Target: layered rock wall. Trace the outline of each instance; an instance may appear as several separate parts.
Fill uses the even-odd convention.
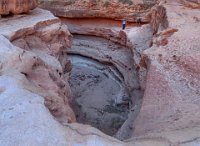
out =
[[[7,15],[11,13],[14,14],[28,13],[31,10],[37,7],[37,0],[0,0],[0,15]]]
[[[20,47],[14,51],[10,51],[10,54],[6,55],[4,54],[5,57],[1,57],[1,74],[11,76],[19,76],[15,78],[22,78],[24,83],[25,83],[24,87],[31,91],[40,95],[45,98],[45,104],[50,111],[61,123],[74,122],[75,118],[74,114],[69,105],[69,101],[71,97],[70,90],[68,83],[68,73],[70,69],[70,63],[67,59],[66,50],[71,45],[70,42],[71,34],[69,33],[66,25],[62,25],[59,20],[53,16],[48,12],[37,9],[33,11],[33,15],[20,17],[17,16],[6,18],[6,23],[3,18],[0,23],[1,30],[1,34],[9,39],[15,46]],[[14,27],[9,24],[15,24],[15,27]],[[15,17],[18,17],[16,20]]]
[[[40,0],[40,7],[49,10],[57,16],[61,17],[72,18],[106,18],[118,20],[121,20],[125,18],[129,21],[133,22],[137,22],[138,20],[137,18],[141,18],[139,19],[141,22],[145,23],[150,21],[149,17],[147,17],[152,7],[159,3],[159,2],[155,0],[149,1],[148,0],[142,1],[141,0],[137,1],[123,1],[119,1],[115,0],[107,1],[103,0],[99,1],[95,1],[85,0],[84,2],[80,0],[74,1],[73,2],[69,0],[64,1],[56,0],[52,1],[46,0]]]
[[[176,1],[172,1],[165,5],[168,12],[171,30],[165,31],[159,34],[156,38],[162,37],[166,39],[165,42],[156,43],[150,48],[144,51],[143,55],[146,60],[148,68],[146,87],[144,95],[142,107],[139,115],[136,120],[134,125],[135,129],[134,136],[148,135],[153,135],[162,136],[173,141],[181,141],[189,139],[193,135],[197,140],[200,131],[194,129],[199,129],[199,119],[200,115],[199,110],[199,104],[200,90],[199,86],[200,82],[199,74],[199,54],[200,46],[199,42],[200,38],[198,34],[200,30],[200,20],[199,22],[200,11],[196,9],[182,9]],[[179,135],[178,137],[172,137],[173,133]],[[190,141],[188,145],[192,145],[193,141]]]

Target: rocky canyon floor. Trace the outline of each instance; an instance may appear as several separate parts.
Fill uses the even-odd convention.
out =
[[[0,1],[0,122],[0,146],[133,146],[200,146],[200,140],[200,8],[199,0],[134,1],[122,1],[112,0],[108,2],[104,1],[81,1],[39,0],[40,8],[36,8],[36,1],[20,1],[20,5],[15,1]],[[167,19],[169,26],[163,30],[160,26],[157,32],[154,31],[155,23],[162,23],[162,18]],[[127,26],[125,30],[121,30],[121,21],[125,16],[127,20]]]

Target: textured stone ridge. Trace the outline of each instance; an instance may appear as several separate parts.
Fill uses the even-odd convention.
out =
[[[159,28],[163,30],[167,28],[168,26],[168,22],[167,17],[166,10],[162,5],[163,2],[160,2],[155,0],[147,1],[149,0],[144,0],[130,1],[132,0],[120,1],[115,0],[107,1],[103,0],[97,1],[93,0],[79,1],[81,0],[73,1],[73,2],[68,0],[64,1],[56,0],[40,0],[40,7],[51,11],[55,15],[59,17],[76,19],[83,18],[89,19],[90,18],[101,18],[112,19],[120,21],[124,19],[126,19],[128,23],[134,23],[139,25],[142,24],[150,23],[152,27],[154,35],[158,32]],[[105,23],[107,23],[106,20]],[[113,9],[116,8],[118,9]]]
[[[0,15],[7,15],[11,13],[14,14],[28,13],[31,10],[37,7],[37,0],[0,0]]]
[[[176,1],[172,1],[164,5],[168,12],[170,26],[173,30],[165,31],[159,34],[155,39],[160,39],[160,43],[154,44],[151,48],[144,51],[143,54],[146,59],[147,57],[148,67],[148,72],[145,93],[143,99],[143,104],[140,113],[135,122],[135,129],[134,136],[148,135],[150,133],[154,133],[161,136],[170,137],[172,141],[183,138],[185,142],[191,136],[197,136],[193,139],[199,139],[200,131],[199,132],[200,114],[200,75],[199,77],[200,69],[200,38],[199,34],[200,30],[200,11],[197,9],[189,9],[186,7],[180,6]],[[176,131],[178,131],[177,137],[171,137],[170,134]],[[162,40],[160,38],[167,39],[166,43],[162,44]],[[187,146],[195,145],[191,140]],[[183,135],[184,131],[188,131],[188,135]],[[195,143],[199,146],[199,141]]]
[[[69,105],[69,101],[71,97],[71,93],[70,88],[68,84],[68,72],[70,68],[70,64],[67,58],[66,49],[70,47],[70,40],[71,36],[68,30],[66,25],[61,24],[58,18],[54,17],[50,12],[38,9],[36,9],[29,15],[17,16],[6,18],[2,18],[0,21],[0,30],[2,30],[0,34],[8,39],[16,46],[20,47],[21,49],[12,47],[13,49],[5,51],[6,47],[1,49],[1,55],[0,59],[1,65],[1,75],[8,76],[12,76],[18,80],[22,80],[22,84],[24,88],[32,92],[41,96],[45,99],[45,105],[50,111],[61,123],[74,122],[75,118],[74,114]]]
[[[158,2],[157,0],[150,0],[152,1],[144,0],[139,0],[135,1],[127,0],[126,1],[110,0],[109,1],[103,0],[95,1],[97,0],[87,0],[83,1],[81,0],[73,1],[67,0],[63,1],[59,0],[39,0],[40,4],[40,7],[49,10],[57,16],[61,17],[74,18],[108,18],[117,20],[121,20],[125,18],[129,21],[133,22],[137,22],[138,20],[145,23],[150,21],[148,16],[149,12],[153,6],[154,6],[159,3]]]

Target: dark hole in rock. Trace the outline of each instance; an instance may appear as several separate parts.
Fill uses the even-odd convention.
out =
[[[73,103],[73,108],[77,116],[77,122],[85,124],[89,124],[99,129],[103,132],[109,135],[113,136],[118,130],[126,120],[128,115],[129,109],[128,93],[120,87],[119,83],[110,77],[108,73],[102,71],[101,69],[99,70],[90,66],[86,66],[79,64],[74,63],[71,73],[70,80],[71,88],[75,98]],[[125,103],[117,103],[116,96],[120,96],[120,93],[123,98]],[[84,61],[85,58],[78,56],[71,56],[74,60],[78,59]],[[89,59],[86,60],[89,61]]]
[[[74,97],[71,105],[73,109],[76,114],[77,122],[90,125],[97,128],[106,134],[116,137],[121,140],[125,139],[116,136],[118,132],[122,126],[129,117],[130,112],[136,112],[133,110],[131,110],[133,106],[132,101],[132,96],[126,86],[124,82],[124,77],[123,75],[114,64],[104,61],[102,62],[93,55],[90,56],[91,51],[92,45],[88,39],[85,43],[82,37],[75,37],[74,45],[71,52],[69,50],[68,55],[72,64],[72,69],[70,73],[70,84],[72,91]],[[106,47],[112,45],[106,41],[100,43],[104,44],[99,47]],[[93,44],[98,46],[101,40],[96,39],[97,44],[94,43],[94,40],[92,40]],[[125,66],[124,66],[125,70],[131,71]],[[104,57],[108,59],[107,54],[104,54]],[[121,60],[120,64],[122,67],[123,60]],[[115,50],[110,50],[115,54],[116,54]],[[85,54],[82,52],[85,48]],[[130,54],[128,51],[124,53]],[[130,128],[132,123],[130,123],[130,126],[128,125]],[[120,48],[118,45],[118,51]],[[125,58],[124,60],[130,60]],[[123,52],[122,50],[118,53]],[[77,48],[73,48],[74,47],[79,47]],[[92,38],[88,38],[89,40]]]

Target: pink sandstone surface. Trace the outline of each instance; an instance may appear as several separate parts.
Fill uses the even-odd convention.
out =
[[[89,19],[79,21],[63,18],[62,22],[48,11],[37,9],[31,11],[29,15],[22,15],[5,18],[0,19],[0,113],[0,145],[5,146],[27,146],[41,146],[45,145],[72,146],[109,146],[113,145],[120,146],[196,146],[200,145],[200,120],[200,104],[199,100],[200,94],[200,62],[199,58],[200,42],[200,20],[199,1],[176,1],[168,0],[162,5],[166,8],[169,22],[169,29],[157,32],[153,37],[151,25],[147,24],[137,26],[131,25],[122,33],[120,23],[110,21],[111,27],[105,24],[105,19],[102,24]],[[124,141],[120,141],[104,134],[91,126],[75,123],[76,118],[70,106],[71,96],[71,91],[68,81],[71,66],[67,57],[67,49],[71,47],[71,41],[72,37],[70,32],[78,34],[101,36],[126,46],[130,49],[132,49],[135,65],[138,69],[139,78],[141,87],[144,91],[143,102],[139,113],[133,124],[134,130],[130,139]],[[117,133],[123,136],[127,133]],[[91,25],[90,21],[94,21]]]
[[[31,10],[37,7],[37,0],[1,0],[0,3],[0,15],[16,14],[27,13]]]

